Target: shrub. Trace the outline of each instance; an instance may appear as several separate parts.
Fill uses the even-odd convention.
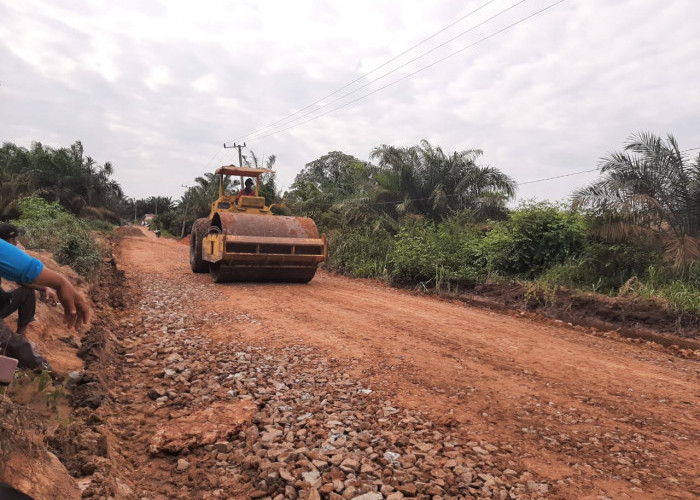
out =
[[[661,297],[674,310],[678,312],[685,312],[700,316],[700,289],[692,286],[685,282],[676,280],[656,288],[649,286],[644,286],[638,293],[643,296],[652,296]]]
[[[540,281],[525,283],[525,288],[524,301],[529,308],[534,309],[541,307],[546,307],[550,306],[556,302],[557,291],[556,287],[546,282]]]
[[[374,230],[365,227],[349,229],[343,232],[335,231],[330,234],[329,241],[329,260],[325,266],[345,273],[360,277],[383,277],[386,273],[387,260],[394,243],[391,234],[382,229]]]
[[[481,245],[481,258],[489,270],[512,275],[518,275],[530,278],[537,276],[550,267],[582,254],[589,230],[589,222],[587,218],[574,212],[568,211],[549,203],[527,203],[512,213],[508,221],[494,223],[494,229],[486,235]]]
[[[115,225],[110,222],[105,220],[91,219],[83,219],[86,226],[90,230],[99,232],[105,234],[109,234],[113,233]]]
[[[632,240],[619,243],[610,243],[589,239],[580,255],[566,260],[562,263],[556,264],[544,272],[540,278],[545,281],[584,289],[590,289],[596,292],[611,294],[615,294],[623,284],[633,277],[641,278],[646,276],[649,268],[661,262],[661,257],[658,253],[651,250],[644,242]]]
[[[57,202],[50,203],[38,197],[28,197],[18,201],[21,217],[13,223],[26,230],[22,240],[28,249],[42,249],[52,252],[56,261],[62,265],[68,265],[80,274],[87,277],[91,274],[101,265],[102,256],[99,248],[91,236],[89,228],[83,221],[64,211]]]
[[[179,235],[181,233],[182,225],[182,215],[171,210],[158,215],[154,219],[151,224],[151,229],[161,229],[162,232],[167,232],[170,234],[175,234]],[[191,223],[186,229],[186,231],[190,229]]]
[[[463,226],[457,219],[450,219],[440,223],[434,223],[419,221],[405,224],[399,231],[391,257],[394,278],[399,281],[423,281],[435,279],[437,286],[441,281],[474,283],[484,278],[484,270],[479,266],[478,257],[479,242],[481,238],[481,231],[471,226]]]

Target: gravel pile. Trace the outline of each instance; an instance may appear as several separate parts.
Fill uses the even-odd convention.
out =
[[[176,282],[163,278],[141,283],[141,317],[122,321],[121,329],[129,335],[121,340],[125,350],[123,374],[130,382],[121,392],[145,413],[158,418],[168,430],[156,428],[147,449],[153,459],[166,460],[179,498],[240,498],[243,484],[246,497],[272,499],[337,499],[466,498],[531,499],[552,497],[552,487],[517,465],[513,448],[470,439],[468,428],[450,428],[434,423],[427,414],[404,409],[349,374],[353,367],[346,361],[335,359],[299,341],[282,349],[252,345],[237,333],[259,319],[242,313],[207,312],[191,315],[190,305],[207,297],[206,286],[187,290],[186,300]],[[206,329],[228,325],[231,330],[230,341],[214,342],[206,335]],[[223,408],[240,408],[247,416],[243,419],[231,417],[230,425],[220,426]],[[144,481],[136,487],[138,498],[158,498],[157,492]]]

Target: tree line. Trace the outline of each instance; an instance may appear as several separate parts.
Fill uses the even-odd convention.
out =
[[[671,135],[663,138],[647,132],[631,135],[621,150],[602,157],[598,180],[570,194],[569,203],[526,202],[514,209],[508,207],[518,187],[512,179],[495,168],[478,165],[482,151],[470,150],[447,153],[425,141],[410,147],[379,146],[372,151],[368,163],[341,152],[333,152],[308,164],[296,178],[285,201],[292,213],[311,216],[330,237],[329,267],[353,275],[375,277],[425,286],[468,286],[498,280],[527,280],[545,288],[567,285],[573,288],[615,294],[628,283],[635,283],[637,293],[666,297],[675,307],[700,313],[700,155],[683,151]]]
[[[700,304],[700,269],[700,155],[682,150],[671,134],[664,138],[648,133],[632,134],[620,150],[601,158],[599,179],[571,193],[569,204],[526,203],[514,209],[509,207],[518,189],[514,180],[498,169],[480,164],[483,152],[477,149],[449,152],[426,141],[407,147],[380,145],[372,150],[368,162],[336,150],[306,164],[285,194],[278,191],[274,174],[262,176],[260,190],[268,204],[278,204],[282,214],[311,216],[330,240],[330,259],[326,266],[352,275],[378,277],[435,286],[517,278],[553,282],[612,294],[633,276],[659,287],[690,287],[677,295]],[[32,195],[57,203],[74,216],[117,223],[140,219],[145,213],[156,214],[155,224],[167,234],[178,236],[188,233],[194,219],[208,216],[211,202],[218,196],[219,176],[207,172],[196,178],[179,200],[160,196],[137,199],[126,197],[118,183],[111,178],[114,169],[108,161],[101,166],[85,154],[80,141],[68,148],[52,149],[35,142],[29,150],[6,142],[0,150],[0,220],[19,217],[19,199]],[[251,151],[243,158],[246,166],[274,168],[276,156],[261,158]],[[226,191],[234,193],[239,189],[238,179],[227,179]]]
[[[55,201],[72,214],[91,218],[117,221],[125,199],[121,186],[112,178],[113,166],[109,161],[101,165],[85,153],[82,145],[79,141],[67,148],[49,148],[36,141],[29,150],[10,143],[4,143],[0,151],[0,219],[6,220],[17,217],[19,213],[18,200],[31,195],[38,196],[48,201]]]

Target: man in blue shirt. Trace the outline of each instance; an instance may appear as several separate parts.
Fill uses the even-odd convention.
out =
[[[78,328],[89,320],[89,307],[84,299],[64,276],[44,267],[43,263],[37,259],[30,256],[20,249],[8,242],[0,239],[0,277],[23,284],[32,284],[54,289],[59,300],[64,310],[64,323],[70,328]],[[18,359],[18,366],[31,369],[50,368],[44,358],[33,351],[31,344],[23,334],[15,334],[5,323],[0,321],[0,353]]]
[[[24,334],[28,325],[33,321],[36,308],[36,296],[35,291],[39,291],[43,300],[54,304],[58,303],[58,297],[53,289],[33,284],[23,284],[9,292],[0,287],[0,318],[5,318],[16,311],[18,312],[17,329],[17,334]],[[17,237],[21,234],[19,229],[15,225],[8,223],[0,222],[0,239],[4,240],[23,249]]]

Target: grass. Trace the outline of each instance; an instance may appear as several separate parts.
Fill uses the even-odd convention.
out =
[[[681,281],[676,280],[657,287],[656,285],[647,283],[635,287],[634,292],[640,297],[660,299],[671,307],[674,311],[700,315],[700,290]]]

